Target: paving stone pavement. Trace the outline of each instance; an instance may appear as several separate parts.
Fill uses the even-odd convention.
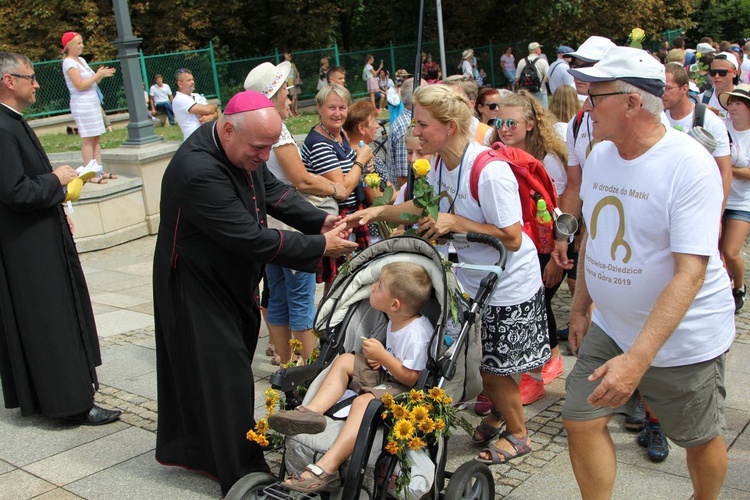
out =
[[[0,409],[0,499],[43,499],[47,500],[90,499],[216,499],[221,496],[217,483],[197,473],[159,465],[154,460],[157,415],[151,265],[155,237],[148,237],[116,247],[81,255],[99,328],[103,364],[98,370],[101,387],[95,399],[104,406],[123,409],[122,421],[99,428],[70,427],[39,417],[22,418],[18,410]],[[492,467],[497,499],[577,498],[579,494],[571,468],[560,414],[564,391],[564,378],[574,363],[574,357],[564,353],[565,375],[548,386],[545,397],[524,409],[534,452],[509,464]],[[746,383],[750,368],[745,361],[750,353],[750,311],[737,315],[737,336],[727,363],[726,439],[730,457],[729,474],[721,497],[729,499],[750,498],[750,432],[750,384]],[[618,456],[618,472],[614,498],[688,499],[692,493],[683,450],[672,446],[670,457],[661,464],[651,463],[623,425],[623,417],[615,417],[609,425]],[[263,415],[263,393],[275,368],[264,354],[268,338],[264,327],[254,362],[257,415]],[[477,455],[477,450],[463,431],[457,431],[451,438],[447,470],[454,470]],[[568,313],[569,295],[564,285],[553,302],[559,324],[564,327]],[[272,451],[267,457],[273,469],[277,471],[280,455]],[[480,420],[469,410],[462,412],[475,425]]]

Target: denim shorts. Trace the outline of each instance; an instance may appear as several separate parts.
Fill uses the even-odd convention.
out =
[[[726,395],[724,375],[726,352],[714,359],[690,365],[670,367],[652,367],[647,370],[638,386],[638,390],[651,411],[659,421],[667,436],[678,446],[693,447],[704,444],[721,434],[721,429],[725,425],[724,412],[724,402]],[[587,397],[601,384],[601,379],[591,382],[587,378],[592,372],[607,361],[623,353],[619,347],[597,324],[592,323],[580,347],[576,364],[566,380],[566,397],[562,414],[564,419],[574,421],[589,421],[619,412],[619,408],[595,407],[588,404]],[[626,405],[634,406],[635,398],[631,399]]]
[[[269,264],[266,268],[266,276],[270,293],[269,297],[267,322],[272,325],[288,325],[292,331],[303,331],[313,327],[315,312],[315,288],[316,284],[315,273],[310,273],[295,271],[275,265]]]
[[[725,209],[724,214],[724,218],[727,219],[738,220],[750,223],[750,211],[737,210],[731,209]]]

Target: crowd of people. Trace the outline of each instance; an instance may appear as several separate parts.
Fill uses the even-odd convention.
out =
[[[397,82],[368,54],[362,77],[367,80],[368,100],[355,103],[345,85],[346,70],[321,59],[315,104],[318,120],[299,148],[283,121],[297,113],[300,75],[289,53],[279,65],[264,63],[249,71],[242,91],[230,99],[221,115],[216,106],[199,100],[190,69],[177,70],[175,95],[159,76],[150,92],[150,105],[181,125],[186,139],[167,167],[162,183],[161,219],[154,260],[154,299],[159,400],[156,460],[202,471],[218,479],[224,495],[245,473],[269,470],[258,445],[243,438],[255,419],[252,362],[263,314],[270,330],[269,353],[276,365],[292,360],[291,338],[302,343],[296,355],[305,360],[314,350],[315,282],[331,285],[347,256],[389,236],[377,222],[400,223],[404,212],[420,216],[414,228],[429,241],[451,232],[495,235],[508,250],[507,265],[480,323],[482,394],[473,407],[483,418],[471,437],[480,462],[499,465],[533,452],[523,408],[545,396],[545,386],[564,373],[560,340],[566,340],[577,361],[567,379],[563,417],[574,472],[584,498],[611,498],[617,459],[606,425],[614,413],[625,413],[652,461],[664,460],[669,452],[667,438],[685,449],[696,498],[718,498],[728,466],[722,434],[725,359],[734,337],[734,316],[745,304],[743,248],[750,226],[750,87],[745,70],[750,46],[702,39],[693,52],[679,38],[664,54],[617,46],[606,37],[592,36],[576,49],[561,44],[551,65],[535,41],[517,65],[510,48],[501,58],[509,89],[485,87],[472,49],[463,51],[459,74],[443,78],[426,54],[420,82],[400,70]],[[57,337],[41,317],[36,325],[11,319],[30,315],[13,304],[54,303],[66,335],[76,338],[51,363],[23,343],[0,360],[6,405],[80,424],[96,425],[115,421],[120,414],[93,405],[99,350],[85,283],[61,204],[76,173],[69,167],[53,170],[21,115],[39,87],[27,58],[0,52],[0,123],[5,150],[20,152],[0,187],[0,216],[21,239],[2,239],[3,259],[27,260],[32,244],[57,249],[67,258],[44,265],[68,293],[36,297],[23,275],[5,275],[0,295],[4,338]],[[389,346],[363,344],[363,358],[341,356],[329,374],[332,391],[270,421],[281,433],[320,432],[321,415],[356,378],[371,369],[403,390],[416,384],[429,327],[418,313],[426,291],[401,292],[395,274],[410,273],[415,284],[425,280],[419,270],[396,268],[384,271],[372,290],[371,305],[389,315]],[[475,192],[470,180],[479,157],[500,143],[540,163],[555,188],[559,209],[579,220],[580,232],[542,252],[524,226],[518,180],[507,162],[493,157],[479,173]],[[64,72],[86,157],[98,158],[101,109],[89,91],[114,70],[91,71],[80,56],[84,41],[72,31],[63,36]],[[377,394],[365,383],[335,447],[284,486],[305,493],[339,486],[338,468],[350,454],[363,408]],[[405,191],[410,169],[418,158],[431,162],[426,180],[440,194],[439,217],[426,216]],[[445,259],[468,264],[494,264],[498,252],[477,242],[442,245]],[[376,158],[371,147],[390,89],[398,95],[399,115],[391,121],[387,159]],[[568,328],[559,328],[550,302],[565,278],[573,296]],[[471,296],[478,291],[483,273],[460,267],[456,277]],[[415,332],[421,343],[392,347],[400,330]],[[387,204],[372,204],[389,186],[395,190]],[[377,173],[382,183],[365,185],[366,174]],[[47,374],[44,385],[28,375],[38,370]],[[61,407],[58,384],[70,388]],[[10,358],[24,360],[23,371],[5,361]]]

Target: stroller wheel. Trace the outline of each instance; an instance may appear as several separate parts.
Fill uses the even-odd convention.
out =
[[[278,498],[267,494],[262,490],[278,482],[277,478],[270,474],[262,472],[255,472],[246,475],[234,484],[225,497],[226,500],[249,500],[273,498]]]
[[[494,480],[491,472],[485,464],[474,461],[470,461],[460,466],[453,474],[449,481],[448,486],[445,491],[444,498],[452,500],[489,500],[494,499],[495,495],[494,486]]]

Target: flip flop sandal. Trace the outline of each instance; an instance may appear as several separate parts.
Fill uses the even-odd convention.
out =
[[[310,473],[311,477],[305,478],[301,477],[297,478],[291,478],[281,483],[281,487],[294,491],[305,493],[312,493],[320,491],[325,492],[330,492],[340,487],[341,481],[338,471],[331,474],[327,473],[317,465],[311,464],[306,467],[306,471]]]
[[[506,439],[513,447],[516,453],[514,454],[499,448],[493,444],[484,449],[474,460],[486,464],[504,464],[511,460],[527,454],[531,452],[530,446],[525,441],[529,438],[527,433],[522,440],[518,438],[510,432],[505,431],[500,434],[500,438]],[[482,458],[481,453],[488,453],[492,459]]]
[[[118,177],[117,175],[110,172],[102,172],[102,178],[105,179],[117,179]]]
[[[89,182],[93,183],[94,184],[106,184],[108,183],[107,179],[103,177],[103,175],[99,177],[97,177],[91,178]]]

